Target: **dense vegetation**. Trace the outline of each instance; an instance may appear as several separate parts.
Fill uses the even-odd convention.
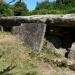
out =
[[[9,4],[13,2],[11,2],[7,4],[5,1],[6,0],[0,0],[0,16],[17,16],[30,15],[34,15],[39,14],[37,15],[42,14],[64,14],[71,13],[75,13],[75,0],[57,0],[53,2],[49,2],[49,0],[44,0],[44,1],[39,3],[38,1],[37,4],[34,10],[32,11],[28,11],[27,6],[25,3],[20,0],[15,3],[15,4],[11,5]],[[15,1],[17,0],[12,0]]]

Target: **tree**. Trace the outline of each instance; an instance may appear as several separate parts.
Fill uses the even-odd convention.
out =
[[[0,11],[0,16],[9,16],[13,15],[13,11],[11,7],[2,0],[0,0],[0,8],[1,6]]]
[[[14,5],[14,15],[17,16],[21,16],[26,15],[28,11],[27,6],[24,2],[16,2]]]
[[[41,10],[46,9],[50,9],[51,5],[49,1],[50,0],[44,0],[43,2],[39,3],[37,1],[37,4],[35,10]]]
[[[75,0],[56,0],[56,8],[61,8],[59,9],[63,8],[61,9],[68,8],[75,7]]]

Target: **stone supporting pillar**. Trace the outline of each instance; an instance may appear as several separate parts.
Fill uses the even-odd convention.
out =
[[[4,30],[2,25],[0,25],[0,29],[2,33]]]
[[[46,24],[42,23],[22,23],[21,26],[19,26],[12,28],[14,29],[13,33],[15,30],[18,34],[18,31],[20,35],[25,44],[26,47],[35,49],[40,50],[41,50],[43,45],[45,32],[46,30]]]

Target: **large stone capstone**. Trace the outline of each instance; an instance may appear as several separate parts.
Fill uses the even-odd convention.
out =
[[[75,14],[68,14],[66,15],[39,15],[25,16],[18,16],[4,17],[0,17],[0,25],[7,26],[13,26],[20,25],[22,23],[30,23],[28,22],[33,23],[39,22],[46,23],[46,22],[49,23],[50,26],[58,26],[71,27],[75,27],[75,23],[74,25],[75,21]]]

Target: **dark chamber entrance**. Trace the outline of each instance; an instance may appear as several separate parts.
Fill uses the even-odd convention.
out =
[[[66,48],[64,49],[69,50],[69,48],[71,48],[73,42],[75,42],[75,28],[68,27],[64,27],[54,26],[47,25],[45,38],[46,38],[47,41],[51,42],[54,46],[54,47],[58,49],[61,48]]]
[[[11,32],[12,31],[12,27],[3,27],[3,30],[7,32]]]

